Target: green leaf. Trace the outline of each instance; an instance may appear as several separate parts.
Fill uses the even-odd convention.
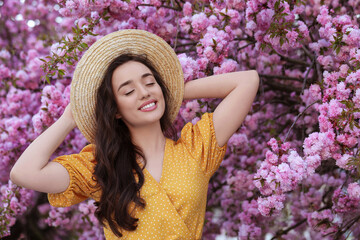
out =
[[[88,45],[84,42],[80,44],[84,47],[82,48],[88,48]]]
[[[212,40],[215,48],[217,45],[217,43],[215,39],[213,37]]]
[[[282,38],[280,38],[279,42],[280,40],[280,45],[281,47],[284,43],[284,39]]]
[[[277,11],[279,9],[280,1],[277,1],[274,6],[275,11]]]
[[[63,69],[59,69],[58,72],[58,73],[60,76],[64,76],[65,74],[64,70]]]

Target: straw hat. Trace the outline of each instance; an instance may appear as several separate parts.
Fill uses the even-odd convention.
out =
[[[177,115],[183,99],[184,85],[182,68],[175,52],[163,39],[153,34],[143,30],[122,30],[106,35],[94,43],[86,52],[78,63],[72,78],[70,99],[73,116],[78,128],[90,143],[94,143],[96,121],[95,123],[95,104],[97,88],[99,87],[107,69],[112,60],[124,53],[145,54],[154,66],[164,80],[167,87],[172,94],[173,100],[167,103],[170,107],[170,118],[173,121]]]

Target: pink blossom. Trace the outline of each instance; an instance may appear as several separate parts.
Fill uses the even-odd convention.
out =
[[[269,163],[274,165],[277,164],[278,160],[278,156],[271,152],[272,151],[267,151],[266,154],[266,161],[270,162]]]
[[[309,89],[309,90],[311,94],[315,101],[316,100],[320,100],[321,98],[321,89],[319,85],[317,84],[312,84]]]
[[[352,198],[347,194],[340,188],[339,188],[335,190],[332,197],[333,207],[332,206],[334,212],[339,213],[343,213],[353,211],[358,209],[359,207],[359,199],[355,198],[356,199]],[[351,188],[350,186],[350,190],[352,190]],[[354,190],[357,191],[357,190],[358,189]]]
[[[330,210],[328,209],[327,209],[320,212],[314,212],[308,215],[308,216],[307,220],[310,226],[314,228],[314,230],[320,231],[321,233],[325,235],[326,234],[332,233],[337,231],[337,226],[332,224],[334,217]]]
[[[333,146],[335,134],[331,131],[329,131],[325,133],[317,133],[317,132],[310,134],[308,138],[305,139],[303,147],[304,149],[304,153],[308,156],[319,155],[322,159],[326,159],[330,157],[333,150],[335,150]]]
[[[271,146],[269,147],[273,150],[271,151],[278,152],[279,147],[278,142],[275,138],[271,138],[267,143],[268,146]]]
[[[343,109],[343,108],[342,104],[338,103],[340,102],[334,99],[332,99],[329,104],[328,114],[330,118],[336,118],[342,113]]]
[[[281,144],[281,149],[285,152],[286,152],[290,149],[291,145],[291,143],[289,142],[285,142]]]
[[[336,96],[338,100],[347,100],[351,92],[352,91],[348,88],[346,88],[346,84],[343,82],[341,82],[337,84],[337,89]]]
[[[356,104],[354,105],[358,108],[360,108],[360,89],[357,89],[352,99],[352,101]]]
[[[205,14],[206,13],[200,13],[198,14],[194,14],[191,19],[192,20],[191,24],[193,31],[193,33],[197,34],[202,32],[203,31],[207,28],[209,24],[208,19]]]
[[[234,147],[238,147],[243,146],[244,148],[247,143],[248,145],[248,140],[246,135],[244,134],[233,134],[230,138],[228,142],[228,145]]]
[[[247,30],[254,31],[256,29],[257,25],[254,21],[249,21],[248,23],[247,21],[246,28]]]
[[[284,207],[283,202],[284,200],[285,202],[285,195],[274,195],[272,196],[271,196],[264,198],[259,197],[257,201],[258,203],[258,208],[260,212],[263,216],[269,216],[271,211],[271,214],[278,214],[280,210]]]
[[[289,31],[288,33],[287,31],[286,37],[288,41],[289,39],[289,41],[291,45],[291,46],[295,46],[296,41],[298,36],[298,33],[295,31]]]
[[[307,174],[310,175],[314,174],[315,170],[319,167],[321,163],[321,159],[319,155],[314,155],[306,157],[305,161],[307,166]]]
[[[192,14],[193,9],[192,8],[192,4],[190,2],[186,2],[183,6],[183,12],[185,16],[191,16]]]
[[[194,117],[195,119],[196,113],[200,110],[200,106],[197,100],[195,100],[187,102],[184,109],[181,109],[180,114],[186,122],[187,121],[191,121]]]
[[[357,140],[356,137],[352,136],[348,134],[339,134],[336,138],[337,141],[347,146],[348,147],[352,148],[353,147],[357,144]]]
[[[257,23],[258,27],[262,30],[266,30],[270,26],[271,20],[274,14],[274,11],[271,9],[265,9],[261,11],[260,11],[258,15]]]
[[[324,5],[320,7],[320,15],[318,15],[316,20],[322,25],[324,26],[326,23],[331,22],[332,19],[331,16],[328,15],[328,7],[325,5]]]
[[[214,74],[220,74],[232,72],[236,71],[238,68],[238,63],[235,61],[231,59],[224,59],[224,61],[222,62],[220,67],[215,67],[214,70]]]
[[[360,185],[356,182],[354,182],[349,184],[347,190],[350,197],[354,199],[360,199]]]
[[[346,82],[349,83],[354,84],[359,80],[360,76],[360,70],[355,71],[357,72],[353,72],[349,74],[346,78]]]
[[[0,58],[6,59],[6,60],[10,58],[11,56],[9,52],[5,49],[2,49],[0,52]]]
[[[336,161],[336,165],[337,165],[342,168],[345,169],[350,170],[354,168],[355,167],[349,164],[350,159],[352,156],[348,154],[344,154],[344,155],[337,159]]]

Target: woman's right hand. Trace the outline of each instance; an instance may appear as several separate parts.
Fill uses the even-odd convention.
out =
[[[67,120],[68,121],[70,121],[70,123],[73,127],[74,129],[77,126],[73,116],[71,108],[71,104],[69,103],[66,107],[61,117]]]

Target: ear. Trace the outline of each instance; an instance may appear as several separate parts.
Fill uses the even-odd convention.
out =
[[[115,119],[120,119],[121,118],[121,114],[120,113],[116,113],[115,117],[117,118]]]

